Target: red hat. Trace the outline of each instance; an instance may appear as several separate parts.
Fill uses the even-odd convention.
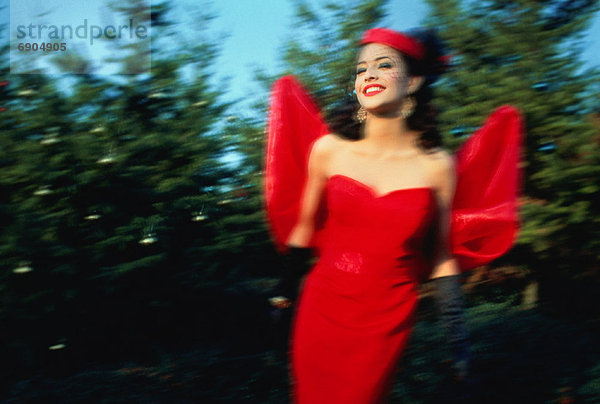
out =
[[[365,31],[361,40],[361,44],[376,43],[380,43],[391,47],[416,59],[423,59],[425,55],[425,48],[418,40],[405,34],[385,28],[375,28]]]

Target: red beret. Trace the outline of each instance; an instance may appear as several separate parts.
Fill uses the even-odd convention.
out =
[[[361,42],[361,44],[378,43],[389,46],[416,59],[423,59],[425,55],[425,50],[423,45],[417,40],[405,34],[385,28],[374,28],[364,32]]]

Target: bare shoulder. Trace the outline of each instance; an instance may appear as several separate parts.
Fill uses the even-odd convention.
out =
[[[436,148],[428,152],[424,155],[427,163],[428,169],[431,171],[432,175],[445,177],[454,175],[455,167],[455,161],[453,156],[445,150],[440,148]]]
[[[337,135],[333,134],[326,134],[315,141],[312,147],[309,158],[309,171],[313,172],[319,177],[326,178],[333,157],[341,149],[340,145],[345,141]]]
[[[329,156],[339,149],[342,145],[349,142],[336,134],[331,133],[320,137],[314,142],[311,153],[312,154],[318,157],[322,157],[323,158]]]
[[[454,187],[456,183],[455,160],[452,154],[440,148],[437,148],[426,153],[424,158],[431,184],[440,196],[450,199],[454,192]]]
[[[324,135],[317,139],[314,144],[313,148],[317,148],[320,150],[328,150],[337,147],[342,143],[348,142],[340,136],[334,133],[330,133],[325,135]]]

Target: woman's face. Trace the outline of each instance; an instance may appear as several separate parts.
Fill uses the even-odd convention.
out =
[[[408,73],[406,63],[399,52],[388,46],[376,43],[371,43],[364,46],[360,52],[356,66],[355,90],[360,104],[369,112],[376,112],[399,111],[403,100],[412,91],[411,86],[412,79]]]

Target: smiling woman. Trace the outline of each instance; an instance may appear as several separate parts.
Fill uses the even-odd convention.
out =
[[[308,274],[296,305],[291,345],[293,400],[298,403],[380,403],[387,396],[397,364],[411,333],[417,304],[417,284],[431,278],[437,286],[442,318],[450,329],[449,340],[455,352],[456,377],[466,377],[469,354],[459,279],[460,267],[467,269],[499,255],[511,244],[514,236],[519,122],[517,113],[509,108],[498,112],[491,127],[507,136],[487,130],[472,143],[466,156],[484,156],[475,170],[480,179],[469,189],[462,188],[458,200],[478,194],[487,185],[495,203],[503,206],[507,224],[501,229],[498,224],[478,227],[467,232],[478,239],[476,245],[486,247],[472,254],[480,259],[468,262],[459,256],[465,252],[452,243],[465,238],[455,231],[451,236],[451,212],[457,181],[454,159],[440,148],[441,138],[437,132],[430,85],[445,68],[439,45],[430,32],[418,37],[380,28],[365,32],[356,65],[355,92],[359,104],[360,134],[350,141],[333,133],[323,135],[325,125],[320,125],[316,108],[295,81],[285,78],[276,84],[272,101],[267,158],[267,203],[278,239],[289,250],[281,282],[270,304],[282,309],[292,305],[299,278],[309,268],[310,248],[317,247],[319,259]],[[488,150],[480,146],[505,138],[507,154],[489,166]],[[293,161],[305,161],[301,150],[307,144],[307,164],[291,175]],[[290,227],[281,232],[277,220],[294,212]],[[485,234],[490,229],[504,238],[499,242]],[[503,181],[489,186],[486,182],[494,176]],[[465,159],[458,158],[458,168],[463,173]],[[302,179],[301,193],[297,192],[298,178]]]
[[[396,113],[396,103],[402,102],[408,104],[408,96],[415,92],[422,80],[418,77],[408,75],[406,65],[398,51],[386,45],[376,43],[372,43],[365,46],[361,52],[356,72],[355,89],[358,99],[364,111],[374,114]],[[404,111],[405,117],[411,115]]]
[[[427,229],[434,225],[439,229],[437,250],[432,259],[433,277],[458,275],[458,266],[447,251],[448,211],[454,192],[453,166],[448,154],[431,146],[423,148],[418,141],[421,135],[407,120],[415,111],[415,95],[426,82],[423,71],[412,59],[426,55],[425,45],[406,35],[385,29],[373,29],[364,34],[356,68],[355,90],[360,107],[359,116],[364,123],[362,138],[352,143],[330,134],[316,141],[309,158],[307,179],[298,222],[291,232],[287,244],[296,248],[309,246],[314,230],[314,217],[324,193],[330,217],[326,225],[327,242],[320,246],[320,259],[306,281],[297,312],[293,342],[293,353],[296,399],[301,403],[377,402],[386,396],[395,367],[409,337],[417,302],[417,286],[419,279],[430,276],[420,270],[420,248],[426,237]]]

